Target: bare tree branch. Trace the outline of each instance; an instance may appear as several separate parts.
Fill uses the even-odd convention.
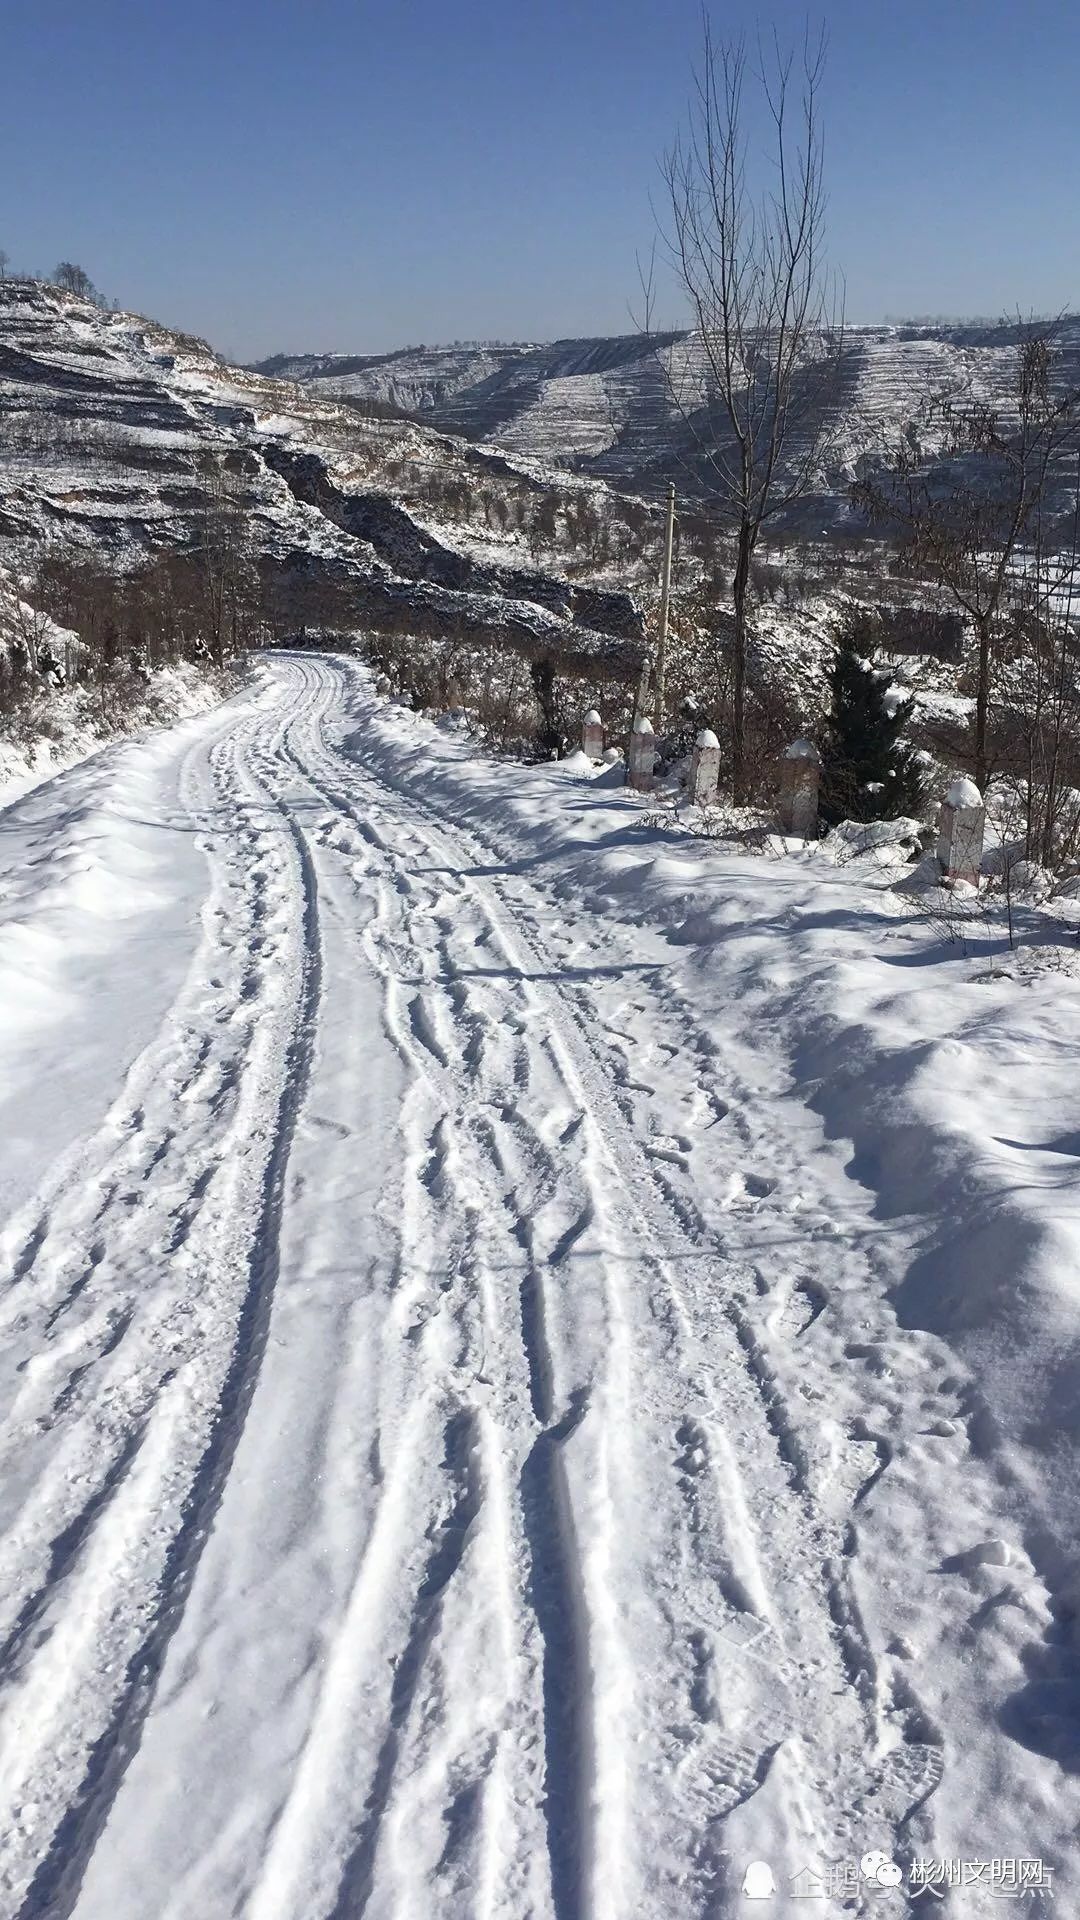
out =
[[[765,521],[809,492],[835,429],[835,406],[845,349],[842,308],[824,265],[825,199],[819,104],[827,49],[825,35],[803,44],[800,69],[775,34],[751,65],[744,38],[717,39],[706,15],[686,125],[662,161],[668,224],[661,229],[662,243],[689,306],[694,332],[680,368],[670,349],[663,360],[671,397],[698,450],[706,480],[736,538],[736,562],[732,586],[734,620],[731,737],[734,793],[740,799],[745,789],[745,681],[750,565]],[[770,133],[772,183],[755,193],[748,175],[748,91],[761,103]]]

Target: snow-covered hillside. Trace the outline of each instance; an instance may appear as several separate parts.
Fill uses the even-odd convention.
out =
[[[316,354],[265,363],[316,391],[394,403],[447,430],[548,462],[572,464],[577,470],[647,490],[675,473],[682,491],[693,491],[700,460],[696,435],[686,419],[704,399],[708,382],[700,342],[694,334],[670,334],[647,339],[641,335],[501,349],[411,349],[370,360]],[[829,464],[815,498],[802,509],[802,521],[820,531],[846,516],[845,491],[860,462],[894,446],[924,401],[932,394],[964,394],[993,400],[1009,415],[1016,325],[995,327],[888,327],[849,329]],[[1071,315],[1057,326],[1058,376],[1064,387],[1080,384],[1080,318]]]
[[[207,466],[227,466],[242,486],[260,567],[284,584],[346,583],[354,597],[355,624],[402,619],[497,632],[527,650],[562,644],[569,653],[601,654],[613,635],[622,646],[640,637],[641,622],[626,594],[574,590],[521,536],[506,532],[497,555],[473,534],[468,514],[445,505],[480,491],[520,501],[543,495],[548,482],[532,463],[521,467],[419,427],[366,423],[330,396],[222,364],[205,344],[133,316],[105,311],[41,283],[0,282],[0,560],[56,545],[72,556],[92,556],[110,572],[132,568],[156,552],[192,546],[207,503]],[[403,473],[424,505],[419,515],[402,496]]]
[[[0,850],[0,1370],[0,1911],[14,1920],[353,1920],[710,1920],[739,1913],[750,1863],[778,1889],[764,1913],[918,1914],[969,1864],[943,1910],[981,1920],[1001,1911],[1002,1862],[1028,1863],[1026,1914],[1068,1916],[1080,1903],[1076,1610],[1078,1568],[1078,982],[1063,948],[959,957],[875,853],[835,864],[828,844],[756,858],[646,824],[645,804],[581,761],[517,770],[474,759],[462,739],[378,698],[365,671],[340,657],[277,657],[226,707],[62,776],[4,814]]]

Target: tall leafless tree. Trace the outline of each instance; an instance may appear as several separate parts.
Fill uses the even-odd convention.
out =
[[[676,390],[676,399],[695,435],[711,488],[734,535],[731,750],[734,794],[739,801],[746,790],[745,682],[752,561],[765,521],[810,491],[827,451],[844,351],[842,311],[824,261],[825,209],[820,105],[826,38],[805,42],[799,61],[775,39],[751,61],[744,39],[716,39],[706,16],[701,57],[695,71],[688,123],[663,161],[666,200],[663,239],[689,306],[704,362],[705,392],[689,400]],[[752,180],[748,163],[751,123],[760,107],[768,129],[771,176],[763,189]]]
[[[216,667],[223,668],[228,655],[237,653],[246,642],[258,599],[258,584],[251,539],[247,488],[243,477],[222,457],[207,455],[200,464],[202,503],[197,514],[195,556],[200,587],[200,619],[205,643]]]
[[[8,265],[10,261],[10,257],[6,250],[0,248],[0,280],[5,279]]]
[[[976,645],[976,698],[973,755],[974,777],[984,791],[992,771],[991,706],[995,666],[1013,628],[1027,554],[1036,536],[1042,546],[1048,498],[1063,460],[1080,442],[1080,394],[1054,381],[1054,326],[1018,323],[1010,389],[996,400],[971,390],[931,397],[893,457],[853,488],[853,498],[876,523],[899,535],[901,567],[912,576],[935,585],[969,621]]]

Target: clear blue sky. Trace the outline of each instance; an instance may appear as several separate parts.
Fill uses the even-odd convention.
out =
[[[60,257],[74,258],[120,303],[201,333],[235,359],[299,349],[364,351],[462,337],[534,338],[628,330],[637,251],[649,247],[658,159],[681,118],[701,29],[698,0],[307,0],[0,0],[0,42],[5,70],[0,128],[0,242],[16,267],[49,271]],[[831,38],[826,97],[831,260],[845,273],[850,320],[913,312],[990,313],[1080,305],[1080,3],[1072,0],[838,0],[824,10]],[[799,37],[807,10],[784,0],[758,7],[727,0],[712,12],[718,31],[761,23]]]

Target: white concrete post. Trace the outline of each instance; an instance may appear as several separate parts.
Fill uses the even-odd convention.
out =
[[[961,880],[977,886],[979,880],[985,823],[985,809],[979,788],[971,778],[958,776],[951,784],[941,808],[939,822],[938,858],[944,879],[949,882]]]
[[[628,771],[628,784],[637,791],[650,791],[653,784],[653,771],[655,759],[655,739],[653,727],[647,717],[639,716],[634,723],[629,746]]]
[[[697,736],[692,754],[689,782],[690,801],[701,808],[715,804],[718,789],[720,758],[720,743],[715,733],[709,729],[703,729]]]
[[[392,690],[392,684],[388,676],[384,674],[380,674],[375,681],[375,689],[376,693],[382,696],[389,695]]]
[[[598,762],[604,758],[604,729],[600,714],[593,708],[585,714],[582,726],[582,750],[591,761]]]
[[[783,834],[808,840],[816,834],[817,828],[821,760],[817,748],[808,740],[798,739],[785,750],[781,763],[780,818]]]

